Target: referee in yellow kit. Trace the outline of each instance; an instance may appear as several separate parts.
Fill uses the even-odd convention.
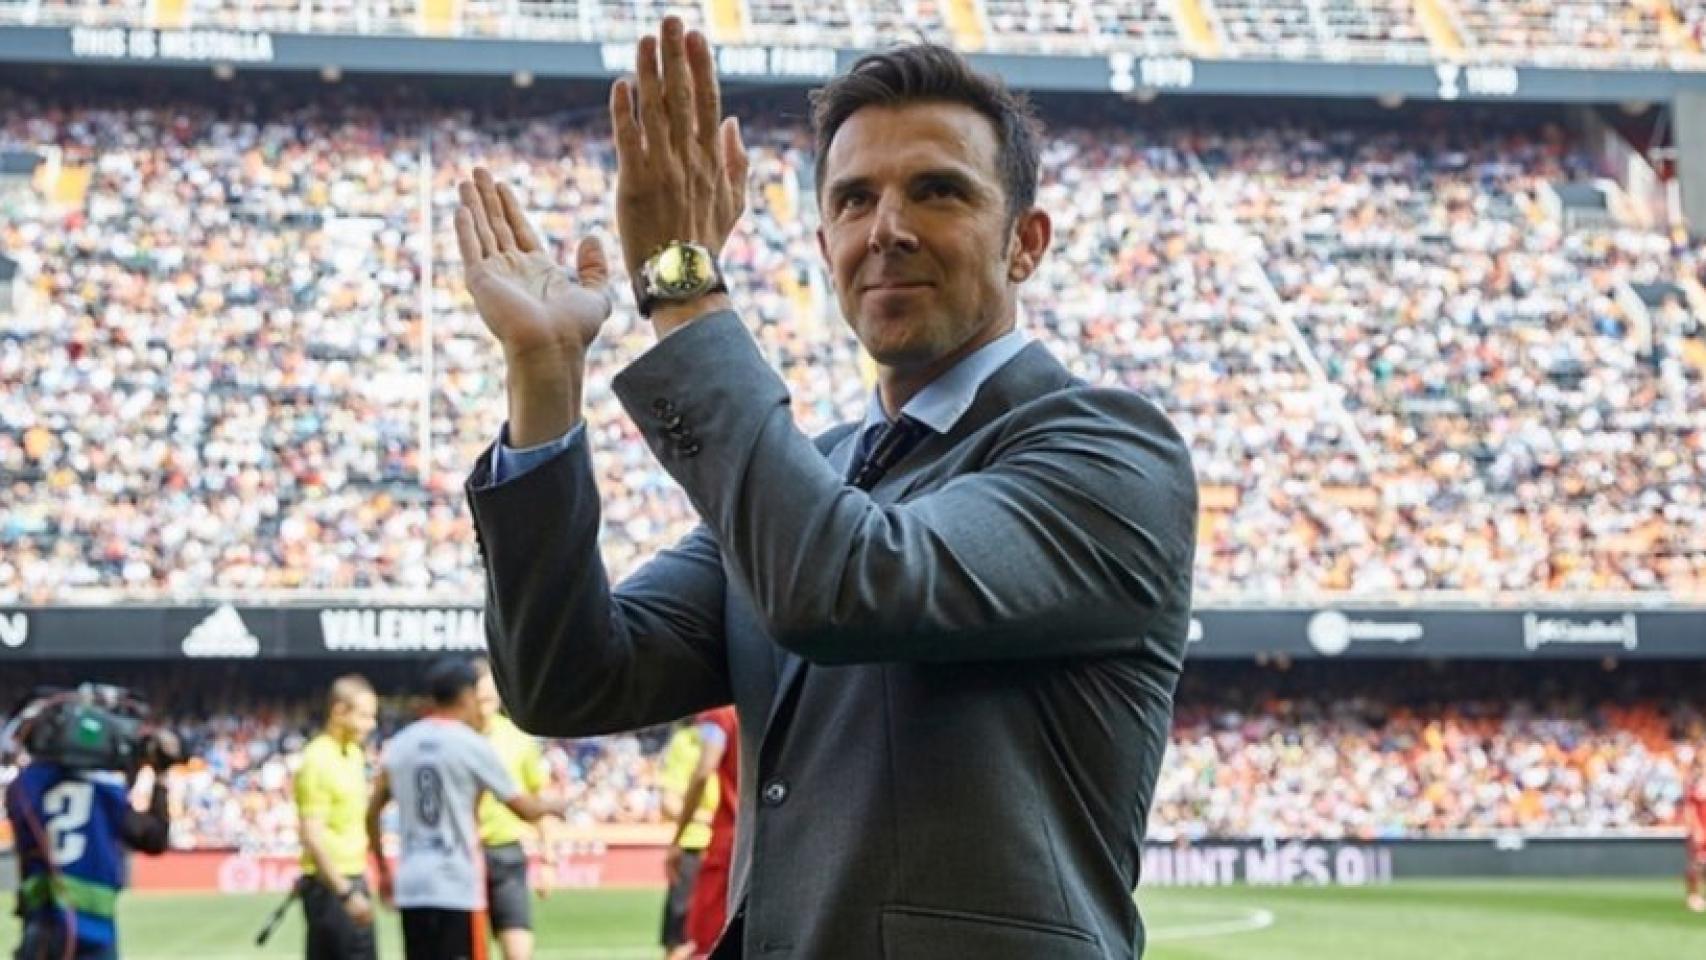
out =
[[[374,910],[366,879],[368,849],[365,820],[370,788],[365,743],[376,724],[377,701],[370,683],[358,674],[338,678],[331,687],[325,729],[306,745],[293,784],[302,850],[301,898],[307,923],[306,952],[307,960],[375,960],[377,953],[373,926]]]
[[[505,960],[532,960],[534,942],[527,856],[521,841],[531,828],[489,792],[480,797],[477,813],[480,838],[485,851],[488,911],[492,931],[496,932]],[[477,661],[480,676],[476,690],[484,725],[482,731],[496,751],[510,777],[523,794],[538,796],[549,785],[549,768],[535,740],[501,713],[501,701],[487,661]],[[551,863],[551,853],[545,836],[546,820],[539,824],[541,856]]]
[[[711,824],[715,814],[719,794],[714,772],[702,792],[702,798],[691,822],[680,834],[677,845],[682,850],[676,871],[670,875],[664,906],[660,941],[666,960],[676,957],[687,942],[686,923],[688,908],[703,854],[711,839]],[[689,784],[699,766],[704,749],[698,725],[692,717],[678,723],[663,754],[659,772],[662,810],[666,822],[677,823]]]

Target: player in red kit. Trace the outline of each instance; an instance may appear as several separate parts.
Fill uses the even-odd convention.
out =
[[[1687,841],[1688,859],[1686,870],[1687,907],[1695,913],[1706,912],[1706,897],[1702,896],[1702,879],[1706,872],[1706,769],[1697,769],[1692,787],[1683,802],[1683,818]]]
[[[690,898],[685,929],[686,943],[670,957],[701,958],[707,956],[725,925],[729,878],[732,866],[738,797],[738,726],[734,707],[727,706],[703,712],[697,719],[702,745],[701,759],[684,796],[676,837],[665,865],[672,883],[676,879],[680,857],[679,838],[689,825],[704,790],[712,783],[720,795],[711,826],[711,838],[704,852]]]

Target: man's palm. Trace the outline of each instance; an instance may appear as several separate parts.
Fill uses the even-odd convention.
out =
[[[459,189],[461,204],[456,214],[455,227],[467,284],[479,314],[512,358],[544,350],[585,352],[612,309],[604,289],[610,270],[603,250],[596,238],[585,237],[577,247],[575,279],[548,255],[510,188],[497,185],[486,170],[478,168],[473,182],[464,182]]]
[[[610,309],[609,299],[600,289],[571,280],[564,268],[542,251],[523,252],[515,250],[488,257],[466,267],[466,281],[479,313],[493,333],[512,355],[569,344],[583,350],[593,342]],[[591,275],[604,276],[603,254],[594,241],[587,241],[580,252],[577,273],[585,282]],[[600,263],[587,263],[589,252]]]

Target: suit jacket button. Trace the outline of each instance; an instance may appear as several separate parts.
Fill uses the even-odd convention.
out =
[[[778,779],[766,784],[762,792],[762,802],[768,806],[779,806],[785,802],[789,792],[789,788],[786,780]]]
[[[658,398],[653,401],[652,406],[654,413],[661,417],[669,415],[673,413],[675,409],[673,403],[667,399],[663,398]]]
[[[677,445],[678,452],[684,457],[694,457],[701,449],[701,444],[696,440],[689,440]]]

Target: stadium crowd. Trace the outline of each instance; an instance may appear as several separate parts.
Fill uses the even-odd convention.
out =
[[[733,44],[827,45],[871,49],[922,35],[969,47],[1037,54],[1113,49],[1149,54],[1376,61],[1472,60],[1517,63],[1642,66],[1700,58],[1699,0],[1441,0],[1424,8],[1402,0],[1208,0],[1181,6],[1149,0],[979,0],[953,5],[934,0],[844,0],[815,6],[796,0],[749,0],[731,17],[714,18],[713,40]],[[592,41],[630,40],[666,15],[678,15],[691,26],[707,25],[706,6],[680,0],[462,0],[446,5],[400,0],[360,3],[337,0],[215,0],[162,10],[131,0],[42,0],[0,7],[0,23],[10,17],[34,24],[112,25],[371,34],[442,34]]]
[[[1150,837],[1390,838],[1498,832],[1595,834],[1674,828],[1700,743],[1706,743],[1706,715],[1684,696],[1595,701],[1578,695],[1412,701],[1383,694],[1341,695],[1326,687],[1310,694],[1237,691],[1204,697],[1188,692],[1179,709],[1150,824]],[[168,774],[175,846],[293,854],[299,847],[289,785],[303,747],[313,734],[313,710],[306,701],[257,701],[239,709],[173,718],[191,759]],[[573,798],[569,823],[576,827],[664,825],[658,779],[666,728],[629,735],[544,743],[554,791]],[[388,700],[370,752],[407,720],[410,704]],[[15,768],[0,765],[0,789],[15,775]]]
[[[1375,698],[1308,697],[1180,710],[1150,823],[1152,838],[1287,837],[1380,839],[1487,832],[1612,834],[1677,824],[1699,736],[1706,731],[1699,709],[1677,705],[1597,706],[1578,702],[1468,701],[1399,708]]]
[[[1342,591],[1634,590],[1706,595],[1706,345],[1687,303],[1706,262],[1689,240],[1637,225],[1569,223],[1548,205],[1553,187],[1586,179],[1593,165],[1555,128],[1289,125],[1272,119],[1256,124],[1059,122],[1045,148],[1042,202],[1058,224],[1054,251],[1026,292],[1024,324],[1086,378],[1139,389],[1168,410],[1193,449],[1205,504],[1196,584],[1202,595],[1260,597]],[[95,594],[150,597],[297,589],[477,596],[482,582],[460,483],[504,417],[500,358],[462,291],[448,224],[456,178],[477,160],[514,184],[551,239],[609,229],[610,144],[598,134],[597,112],[479,118],[472,108],[429,112],[356,107],[65,106],[13,97],[0,101],[0,149],[44,157],[34,179],[0,185],[0,249],[21,266],[13,307],[0,329],[0,602],[51,602]],[[860,365],[817,263],[808,135],[797,125],[750,123],[755,162],[750,216],[727,248],[724,265],[761,346],[790,383],[796,416],[811,430],[858,413],[866,395]],[[623,304],[594,355],[588,418],[605,497],[606,555],[617,575],[691,527],[691,510],[604,387],[652,338]],[[1629,306],[1634,284],[1669,291],[1645,320]]]
[[[178,847],[241,849],[255,853],[293,853],[300,848],[290,783],[303,748],[313,734],[306,708],[289,719],[226,715],[187,725],[186,745],[193,757],[167,775],[174,820],[174,842]],[[553,793],[570,798],[574,806],[567,823],[573,827],[663,823],[656,771],[662,744],[660,731],[585,741],[550,741],[543,753],[550,768]],[[404,715],[399,709],[377,733],[369,761],[377,764],[379,744],[402,725],[394,719]]]

